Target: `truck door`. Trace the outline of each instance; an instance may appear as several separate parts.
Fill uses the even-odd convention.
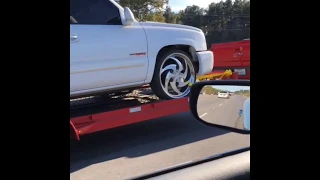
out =
[[[147,42],[143,28],[137,23],[129,27],[123,26],[118,8],[108,0],[70,0],[70,80],[73,84],[70,84],[70,91],[79,91],[94,88],[99,88],[117,86],[121,86],[134,83],[143,83],[146,77],[148,66],[148,60],[146,55],[147,51]]]

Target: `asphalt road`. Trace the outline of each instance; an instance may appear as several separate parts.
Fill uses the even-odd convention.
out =
[[[200,95],[198,100],[198,104],[197,108],[199,117],[201,117],[204,121],[208,122],[236,128],[243,129],[243,116],[239,116],[238,111],[243,108],[243,106],[245,99],[246,101],[246,97],[239,95],[230,96],[230,97],[231,98],[227,99],[218,98],[217,95]]]
[[[183,113],[166,117],[114,129],[91,135],[83,136],[80,142],[70,141],[70,180],[111,180],[126,179],[163,169],[168,167],[177,165],[225,152],[249,146],[250,144],[250,135],[242,135],[206,126],[194,119],[191,113]],[[213,101],[206,101],[207,105],[201,109],[204,111],[215,105],[222,107],[233,101],[231,98],[228,102],[213,99]]]

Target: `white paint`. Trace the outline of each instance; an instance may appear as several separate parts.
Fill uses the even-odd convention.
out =
[[[200,116],[199,117],[201,118],[205,116],[206,115],[208,114],[206,113],[205,113]]]
[[[130,111],[130,113],[138,112],[141,111],[141,107],[134,107],[136,108],[132,108],[128,111]]]
[[[191,46],[195,50],[194,54],[199,62],[199,68],[198,75],[203,75],[212,71],[214,60],[213,53],[207,49],[205,36],[201,29],[185,25],[153,22],[139,22],[135,20],[127,26],[126,15],[123,8],[113,0],[109,0],[115,7],[119,9],[119,16],[123,25],[92,25],[80,24],[70,24],[70,96],[81,95],[102,91],[105,92],[112,90],[122,90],[131,87],[136,87],[151,83],[155,67],[157,56],[160,50],[165,46],[178,44]]]
[[[189,161],[182,163],[174,165],[175,166],[171,166],[167,168],[162,169],[158,170],[160,171],[172,168],[176,167],[187,164],[194,162],[192,161]]]
[[[244,69],[234,69],[234,72],[238,72],[239,75],[246,75],[246,70]]]

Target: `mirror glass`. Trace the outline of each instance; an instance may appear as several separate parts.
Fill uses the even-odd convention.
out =
[[[250,131],[250,86],[214,86],[208,85],[203,87],[198,98],[197,106],[198,116],[204,121],[208,123],[220,125],[238,129]]]

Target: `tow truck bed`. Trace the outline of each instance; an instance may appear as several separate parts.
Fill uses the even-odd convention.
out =
[[[77,117],[82,116],[99,113],[103,112],[107,112],[119,109],[132,107],[133,106],[138,106],[154,102],[160,102],[156,96],[152,95],[144,94],[140,94],[136,95],[128,94],[129,95],[117,96],[93,96],[76,99],[70,100],[70,118],[74,118]]]
[[[151,88],[148,86],[144,86],[140,89],[135,90],[131,93],[120,96],[94,96],[75,99],[70,99],[70,136],[75,139],[79,140],[81,135],[87,134],[118,127],[162,117],[189,111],[188,97],[179,99],[169,100],[159,100],[152,92]],[[238,73],[232,73],[230,69],[224,72],[212,73],[208,75],[197,77],[197,80],[228,79],[238,79]]]
[[[82,135],[104,130],[153,119],[161,117],[189,111],[188,98],[185,98],[173,100],[160,100],[154,95],[150,89],[144,89],[142,90],[136,90],[129,94],[121,96],[94,96],[70,100],[70,135],[74,138],[79,140],[79,136]]]

